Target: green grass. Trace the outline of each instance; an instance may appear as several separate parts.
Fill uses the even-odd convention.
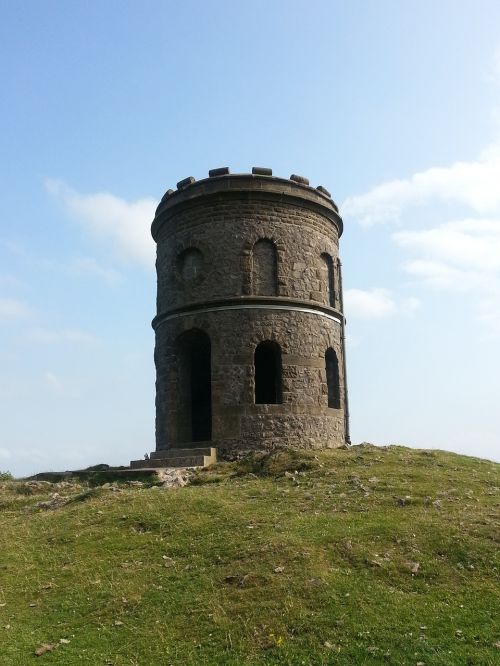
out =
[[[0,664],[17,666],[39,661],[49,664],[178,665],[268,665],[371,664],[492,666],[499,663],[498,532],[499,464],[449,453],[363,446],[317,454],[290,452],[250,458],[239,463],[223,463],[197,474],[190,486],[175,490],[152,487],[88,488],[85,483],[33,485],[7,480],[0,483]],[[55,509],[43,510],[34,506],[56,492],[73,500]],[[44,642],[58,647],[35,658],[35,649]]]

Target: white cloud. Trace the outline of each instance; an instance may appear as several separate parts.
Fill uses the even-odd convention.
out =
[[[492,290],[490,294],[483,297],[479,303],[478,307],[479,309],[479,318],[484,323],[494,332],[500,334],[500,285],[497,285],[496,289]]]
[[[420,255],[418,259],[407,261],[403,267],[410,274],[420,279],[428,287],[454,292],[473,292],[480,319],[492,330],[500,332],[500,219],[468,219],[451,222],[429,229],[394,233],[393,238],[397,244]]]
[[[400,313],[408,316],[412,316],[420,309],[421,305],[421,301],[416,297],[413,296],[400,299],[398,303],[398,308]]]
[[[62,383],[59,377],[53,373],[48,370],[45,374],[45,381],[48,387],[56,393],[61,393],[63,389]]]
[[[431,229],[412,231],[404,231],[394,234],[394,239],[400,246],[419,251],[424,254],[463,268],[473,268],[485,272],[495,272],[500,271],[500,220],[479,218],[450,222]]]
[[[0,321],[11,321],[28,317],[32,314],[31,308],[25,303],[16,299],[4,298],[0,298]]]
[[[457,162],[448,167],[435,167],[416,173],[409,178],[389,181],[376,186],[364,194],[347,198],[342,205],[343,217],[356,219],[362,226],[370,226],[375,224],[399,222],[403,210],[410,207],[419,206],[437,201],[462,205],[480,215],[500,215],[500,143],[495,143],[486,148],[476,161]]]
[[[395,180],[380,184],[364,194],[347,199],[343,208],[344,215],[353,217],[363,226],[393,222],[406,223],[407,229],[393,233],[392,238],[398,246],[414,255],[403,263],[403,269],[426,287],[451,292],[473,292],[479,318],[493,330],[500,330],[500,142],[493,142],[482,152],[477,160],[457,162],[448,167],[435,167],[416,173],[407,179]],[[426,219],[425,211],[419,216],[418,229],[411,220],[410,210],[417,206],[427,206],[434,220],[442,215],[442,222],[422,229],[421,221]],[[451,204],[454,215],[458,212],[461,218],[448,220],[450,209],[447,204]]]
[[[110,286],[114,286],[123,281],[123,275],[114,269],[101,266],[94,258],[79,258],[72,261],[68,266],[68,270],[71,275],[79,277],[94,277]]]
[[[399,314],[412,315],[420,306],[420,301],[414,297],[399,299],[395,297],[390,290],[378,288],[373,288],[369,290],[353,289],[346,290],[344,296],[346,313],[348,317],[363,319],[378,319]]]
[[[418,259],[406,262],[403,266],[405,271],[416,278],[429,288],[451,292],[459,292],[470,293],[473,297],[470,301],[476,304],[479,318],[490,330],[496,333],[500,333],[500,273],[458,268],[443,261],[428,259]]]
[[[500,84],[500,46],[496,51],[494,56],[491,77],[495,83]]]
[[[154,268],[154,243],[151,237],[150,228],[158,202],[151,198],[145,198],[130,202],[107,192],[88,194],[81,194],[60,181],[54,180],[46,180],[46,189],[64,205],[65,209],[76,219],[88,233],[97,239],[109,244],[122,258],[136,262],[150,268]]]
[[[344,295],[345,305],[345,309],[348,316],[359,318],[382,318],[396,313],[396,305],[391,296],[389,290],[376,288],[368,291],[357,289],[350,289],[346,290]]]
[[[61,329],[57,330],[42,328],[33,328],[28,333],[28,337],[35,342],[46,343],[56,343],[65,342],[83,344],[95,343],[97,340],[94,336],[84,331],[76,329]]]
[[[472,271],[466,271],[454,268],[445,263],[440,261],[421,259],[407,261],[403,265],[404,270],[417,278],[430,287],[460,292],[469,290],[472,286],[477,287],[481,280],[481,275]]]
[[[25,248],[22,244],[17,241],[14,241],[2,239],[0,241],[0,246],[4,247],[11,255],[20,259],[24,259],[28,258],[28,254]]]
[[[17,289],[26,287],[24,283],[16,277],[10,274],[0,275],[0,287],[5,287],[9,289],[13,288]]]

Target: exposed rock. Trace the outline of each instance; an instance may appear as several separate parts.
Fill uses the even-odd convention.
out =
[[[420,563],[416,562],[409,561],[405,563],[406,566],[409,570],[414,575],[418,573],[420,567]]]
[[[41,656],[46,653],[54,650],[56,646],[56,645],[52,644],[44,643],[46,644],[42,644],[36,648],[34,652],[35,656]]]
[[[55,509],[63,506],[68,503],[70,498],[61,496],[57,493],[53,493],[50,500],[37,502],[34,506],[39,509],[48,510]]]
[[[157,475],[162,484],[162,487],[167,488],[185,487],[189,482],[190,472],[185,468],[166,468],[158,471]]]

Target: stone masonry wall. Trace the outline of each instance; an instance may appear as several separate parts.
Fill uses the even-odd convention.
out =
[[[230,201],[202,202],[175,212],[163,227],[158,238],[157,259],[156,263],[158,284],[157,311],[161,313],[168,309],[219,298],[254,294],[257,290],[252,283],[252,248],[259,239],[273,239],[277,249],[278,295],[329,305],[327,269],[322,254],[328,253],[336,264],[338,253],[338,239],[336,230],[330,221],[314,211],[297,206],[269,201]],[[183,280],[177,260],[182,251],[193,246],[203,253],[203,268],[198,278],[188,282]]]
[[[196,328],[207,333],[211,340],[213,429],[212,440],[222,453],[232,453],[252,449],[268,449],[280,444],[306,448],[334,447],[344,443],[344,409],[328,408],[325,360],[325,352],[330,346],[336,352],[340,367],[340,391],[343,395],[344,379],[341,366],[342,352],[340,324],[327,318],[303,312],[282,313],[271,310],[230,310],[184,316],[164,322],[157,330],[156,358],[157,370],[157,404],[162,416],[157,419],[157,448],[167,448],[176,444],[177,412],[177,387],[175,371],[176,339],[184,332]],[[275,340],[282,349],[283,405],[254,405],[254,349],[263,340]]]

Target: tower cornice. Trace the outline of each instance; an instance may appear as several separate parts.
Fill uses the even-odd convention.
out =
[[[176,212],[179,207],[195,207],[199,205],[207,205],[208,200],[234,199],[252,201],[260,201],[264,200],[304,207],[315,211],[327,217],[337,228],[339,237],[343,232],[343,223],[336,205],[325,188],[319,185],[319,189],[309,186],[307,179],[297,176],[288,179],[254,173],[250,174],[225,174],[196,181],[191,177],[179,182],[177,191],[168,190],[157,208],[151,231],[153,237],[156,242],[161,228],[168,218]]]

